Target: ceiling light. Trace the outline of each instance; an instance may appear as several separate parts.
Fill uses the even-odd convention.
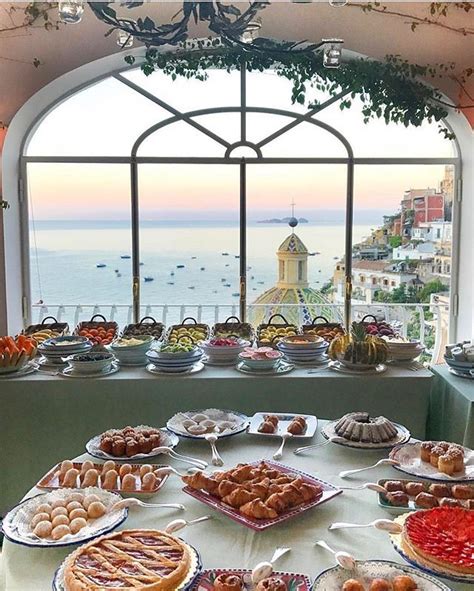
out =
[[[79,23],[82,19],[84,11],[84,0],[66,0],[59,2],[58,7],[59,18],[63,23],[68,24],[74,24]]]
[[[329,0],[329,4],[334,7],[340,7],[345,6],[348,2],[348,0]]]

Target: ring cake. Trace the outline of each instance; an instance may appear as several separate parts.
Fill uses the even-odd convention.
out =
[[[383,416],[375,417],[370,417],[368,412],[352,412],[345,415],[336,423],[334,428],[337,435],[348,440],[369,443],[381,443],[393,440],[397,436],[398,432],[393,423]]]

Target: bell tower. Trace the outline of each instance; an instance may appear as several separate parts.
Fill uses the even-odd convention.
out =
[[[298,221],[294,215],[294,203],[292,203],[292,216],[288,222],[293,231],[283,242],[278,249],[277,253],[278,263],[278,278],[277,287],[282,289],[301,288],[306,288],[309,286],[308,281],[308,251],[306,247],[299,237],[295,234],[294,229],[298,225]]]

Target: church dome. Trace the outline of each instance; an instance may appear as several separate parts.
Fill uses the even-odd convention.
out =
[[[279,253],[307,254],[308,254],[308,250],[305,245],[299,237],[294,233],[292,233],[282,242],[278,249]]]

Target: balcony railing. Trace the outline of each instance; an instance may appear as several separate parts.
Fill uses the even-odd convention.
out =
[[[377,319],[389,322],[405,337],[418,339],[427,349],[434,363],[438,360],[442,349],[447,340],[447,330],[449,315],[449,307],[444,303],[434,304],[398,304],[386,303],[362,304],[352,303],[352,313],[354,320],[360,320],[365,314],[373,314]],[[109,320],[115,320],[122,327],[133,321],[133,310],[131,305],[113,304],[102,305],[94,304],[64,304],[51,305],[39,304],[32,307],[32,323],[40,323],[46,316],[53,316],[59,321],[68,322],[72,328],[82,321],[90,319],[94,314],[102,314]],[[169,304],[150,304],[141,307],[141,316],[151,316],[168,326],[182,322],[184,318],[191,316],[199,322],[210,324],[224,321],[230,316],[238,316],[239,310],[238,305],[184,304],[179,305]],[[328,316],[328,310],[332,313],[328,320],[339,320],[343,313],[343,304],[325,304],[321,306],[315,305],[310,306],[313,317],[320,315]],[[261,316],[268,318],[275,309],[275,304],[254,304],[247,307],[248,315],[258,310]],[[278,307],[284,315],[286,309],[293,311],[298,308],[299,324],[303,324],[303,307],[292,304],[279,304]]]

